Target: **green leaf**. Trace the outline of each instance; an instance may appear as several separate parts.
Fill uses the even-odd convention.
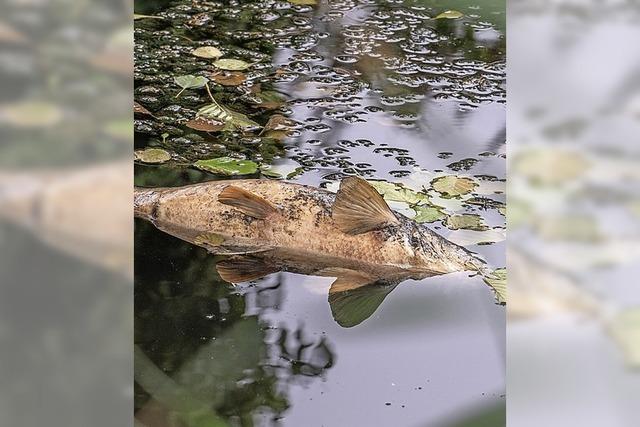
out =
[[[201,76],[187,75],[183,75],[174,77],[174,82],[184,90],[185,89],[200,88],[205,86],[208,81],[206,77]]]
[[[304,172],[304,168],[300,166],[297,162],[291,161],[286,163],[274,165],[263,165],[260,169],[262,174],[270,178],[279,179],[292,179]]]
[[[412,205],[427,202],[428,198],[426,195],[407,188],[400,184],[390,183],[391,182],[370,180],[369,184],[373,186],[383,197],[386,201],[395,202],[403,202]]]
[[[135,159],[144,162],[144,163],[157,164],[163,163],[171,159],[171,155],[165,150],[157,148],[149,148],[142,150],[138,150],[134,152]]]
[[[230,71],[241,71],[248,68],[252,65],[242,60],[226,58],[224,59],[220,59],[214,62],[213,65],[220,69]]]
[[[454,230],[461,229],[477,230],[478,231],[486,230],[488,227],[482,223],[482,219],[479,215],[473,214],[461,214],[459,215],[453,215],[448,217],[445,225],[450,229]]]
[[[431,183],[432,188],[446,197],[455,197],[470,193],[478,184],[471,178],[459,177],[452,175],[435,178]]]
[[[220,58],[223,54],[219,49],[213,46],[203,46],[197,48],[191,52],[192,55],[198,57],[208,59],[215,59]]]
[[[233,129],[248,130],[257,129],[261,127],[260,125],[243,114],[232,110],[223,106],[213,99],[212,103],[204,106],[197,112],[196,117],[202,117],[213,120],[221,121],[227,124],[226,130],[235,130]]]
[[[413,210],[417,213],[413,220],[419,223],[429,223],[437,221],[445,218],[446,214],[441,210],[437,207],[430,205],[418,205],[413,207]]]
[[[228,176],[241,175],[248,175],[256,173],[258,170],[258,166],[255,162],[247,160],[240,160],[228,157],[217,158],[197,161],[194,166],[202,170],[216,174]]]
[[[501,268],[494,271],[488,275],[484,277],[484,282],[488,285],[494,290],[496,298],[499,304],[506,304],[507,296],[507,271],[505,268]]]
[[[279,107],[283,105],[285,101],[284,97],[279,93],[275,91],[264,91],[255,95],[258,101],[259,101],[258,106],[269,109],[274,109]]]
[[[441,13],[434,18],[435,19],[456,19],[461,17],[464,16],[461,12],[454,10],[448,10]]]

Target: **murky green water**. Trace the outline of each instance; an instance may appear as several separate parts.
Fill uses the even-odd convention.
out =
[[[136,20],[135,101],[149,111],[136,114],[136,148],[157,147],[167,151],[172,159],[160,165],[136,163],[136,186],[174,186],[214,179],[230,179],[194,168],[194,161],[226,156],[254,161],[262,171],[248,177],[288,177],[292,181],[332,189],[340,178],[349,174],[403,184],[414,191],[423,191],[445,215],[427,225],[482,255],[493,267],[504,267],[504,231],[505,53],[504,2],[436,1],[321,1],[313,7],[285,2],[183,2],[136,2],[136,12],[162,17]],[[161,232],[146,222],[136,221],[135,339],[137,348],[135,401],[136,417],[148,426],[179,419],[183,425],[388,426],[503,425],[504,413],[504,307],[495,304],[494,295],[479,277],[456,274],[403,283],[392,289],[374,290],[358,299],[374,312],[354,328],[342,328],[334,319],[326,297],[333,279],[281,273],[235,287],[219,278],[214,265],[222,258]],[[181,91],[173,77],[187,74],[208,77],[211,94],[218,103],[264,126],[276,114],[290,119],[284,129],[212,132],[192,129],[198,109],[212,102],[205,87]],[[440,175],[466,176],[476,183],[473,192],[457,198],[442,197],[429,186]],[[246,61],[250,68],[227,73],[213,65],[214,60],[194,57],[190,52],[203,45],[219,47],[224,57]],[[481,231],[457,229],[449,218],[466,214],[479,215]],[[430,19],[449,8],[465,15],[456,19]],[[396,201],[391,206],[413,216],[411,206]]]

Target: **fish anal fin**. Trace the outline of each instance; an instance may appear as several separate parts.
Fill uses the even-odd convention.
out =
[[[277,208],[261,197],[248,191],[233,185],[229,185],[223,189],[218,196],[218,202],[237,208],[245,214],[258,219],[264,219],[276,213],[277,213]]]
[[[386,203],[381,195],[364,179],[356,177],[349,177],[342,180],[341,184],[332,209],[332,216],[335,223],[340,230],[348,234],[359,234],[382,228],[386,226],[399,224],[399,221]]]
[[[234,284],[244,282],[252,281],[276,272],[280,270],[278,267],[258,258],[247,256],[236,256],[216,263],[216,269],[221,278],[226,281]]]

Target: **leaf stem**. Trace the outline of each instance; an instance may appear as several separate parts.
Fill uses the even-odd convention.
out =
[[[211,92],[207,81],[205,84],[205,85],[207,92],[210,98],[213,102],[216,102]]]

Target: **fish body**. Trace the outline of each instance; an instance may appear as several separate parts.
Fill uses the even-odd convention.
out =
[[[458,271],[481,271],[485,263],[463,248],[452,243],[425,227],[389,209],[380,195],[365,180],[347,177],[337,194],[322,189],[274,180],[240,180],[208,182],[176,188],[135,189],[135,215],[153,222],[158,228],[172,235],[204,247],[217,254],[252,254],[273,265],[288,265],[290,270],[311,270],[318,272],[328,268],[340,268],[388,277],[418,278]]]

